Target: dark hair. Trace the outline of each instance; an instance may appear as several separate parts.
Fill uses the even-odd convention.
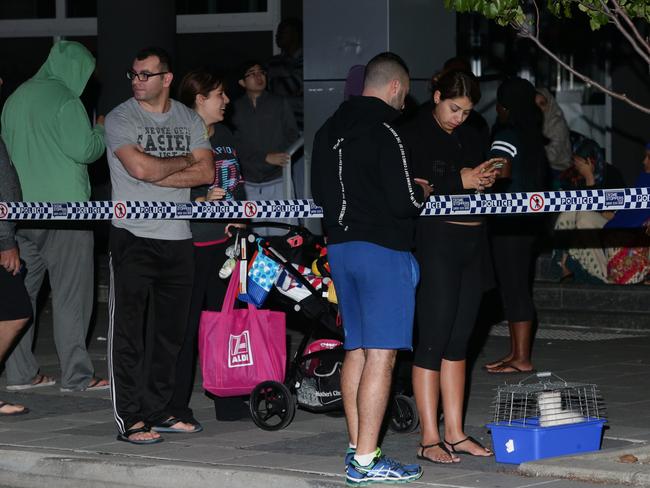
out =
[[[207,97],[211,91],[224,84],[224,78],[220,74],[203,69],[196,69],[187,73],[182,79],[178,88],[178,100],[190,108],[194,108],[195,104],[196,96],[200,94]]]
[[[277,26],[277,31],[284,29],[288,29],[292,31],[297,35],[300,40],[302,40],[303,32],[303,25],[301,20],[297,18],[293,17],[283,19]]]
[[[459,70],[453,70],[444,72],[436,79],[435,83],[432,87],[433,91],[440,91],[441,100],[463,97],[468,97],[474,106],[480,101],[481,95],[479,82],[475,75],[471,73]]]
[[[248,70],[257,65],[259,65],[262,69],[266,69],[264,64],[258,60],[254,59],[250,59],[240,64],[238,73],[238,79],[243,80],[245,75]]]
[[[160,47],[151,46],[140,50],[136,55],[136,59],[141,61],[151,56],[155,56],[159,58],[159,61],[162,69],[171,72],[173,72],[171,57],[168,52],[164,49]]]
[[[448,71],[452,70],[461,71],[469,73],[472,73],[471,65],[469,61],[465,58],[460,56],[456,56],[451,58],[447,59],[443,65],[443,71]]]
[[[536,167],[535,177],[537,181],[538,189],[543,189],[546,184],[546,169],[548,165],[544,148],[543,123],[543,113],[535,102],[537,91],[531,82],[521,78],[515,77],[507,79],[501,83],[497,89],[497,103],[507,110],[507,120],[503,122],[497,121],[494,131],[503,126],[511,127],[517,134],[524,149],[522,153],[528,154],[526,164]]]
[[[364,74],[364,86],[382,86],[387,84],[394,79],[399,78],[409,78],[409,71],[407,65],[401,57],[391,52],[384,52],[377,55],[370,60],[366,66]]]
[[[502,106],[508,110],[508,124],[519,128],[525,131],[536,132],[540,131],[543,124],[543,114],[535,102],[537,92],[534,86],[527,80],[517,77],[513,77],[502,82],[497,89],[497,102]]]

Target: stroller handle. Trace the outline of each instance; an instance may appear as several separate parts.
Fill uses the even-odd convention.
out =
[[[272,221],[256,221],[254,222],[247,222],[246,225],[251,228],[258,227],[266,227],[284,229],[304,234],[312,234],[307,228],[303,226],[285,223]]]

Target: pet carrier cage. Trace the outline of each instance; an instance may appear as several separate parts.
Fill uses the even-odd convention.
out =
[[[595,384],[567,382],[551,372],[542,372],[529,376],[517,384],[505,384],[497,387],[494,405],[494,421],[486,425],[491,430],[493,446],[497,462],[518,464],[525,461],[596,450],[600,448],[603,427],[606,420],[605,406],[601,395]]]

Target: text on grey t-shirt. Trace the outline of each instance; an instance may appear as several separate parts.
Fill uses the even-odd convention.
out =
[[[173,157],[183,155],[200,148],[210,149],[206,127],[199,115],[181,103],[171,100],[171,107],[167,112],[159,113],[149,112],[143,109],[135,99],[131,98],[118,106],[107,115],[105,123],[106,132],[105,139],[112,186],[112,200],[117,201],[137,200],[142,201],[157,201],[186,202],[190,200],[190,189],[168,188],[134,178],[126,170],[115,154],[116,149],[126,145],[140,145],[147,154],[159,157]],[[131,220],[113,219],[112,224],[117,227],[123,228],[140,237],[167,240],[178,240],[192,238],[188,221],[176,220]]]

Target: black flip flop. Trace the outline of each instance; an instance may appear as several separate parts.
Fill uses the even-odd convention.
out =
[[[536,369],[527,370],[523,370],[511,364],[503,363],[503,364],[492,369],[486,369],[487,373],[495,375],[501,375],[522,374],[532,374],[536,373]],[[499,371],[495,368],[509,368],[514,371]]]
[[[204,429],[201,424],[197,422],[187,422],[194,426],[193,430],[188,431],[183,429],[173,428],[173,424],[174,425],[179,422],[184,422],[180,419],[175,417],[170,417],[168,419],[153,426],[151,430],[160,433],[180,433],[191,434],[200,432]]]
[[[130,439],[131,435],[139,433],[147,433],[151,432],[151,429],[145,426],[142,427],[129,429],[124,432],[117,435],[117,440],[137,445],[142,445],[153,444],[161,442],[164,440],[162,437],[147,439],[137,440],[139,439]]]

